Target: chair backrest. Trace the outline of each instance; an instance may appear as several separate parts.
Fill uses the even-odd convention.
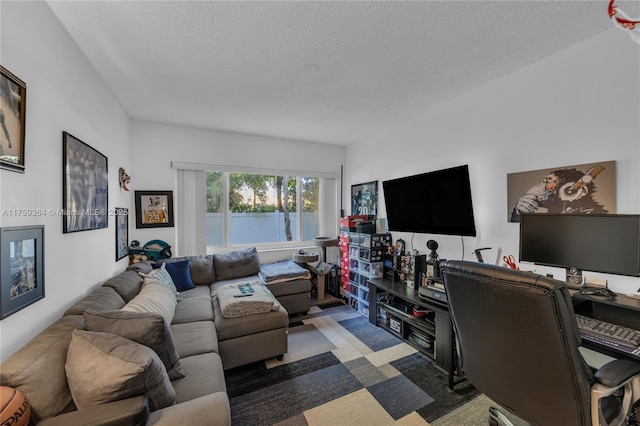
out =
[[[578,349],[580,342],[570,296],[564,283],[544,276],[493,265],[461,261],[445,261],[441,265],[450,311],[459,346],[459,362],[462,370],[469,381],[487,396],[524,420],[540,425],[590,425],[590,389],[593,379],[590,368],[586,364]]]

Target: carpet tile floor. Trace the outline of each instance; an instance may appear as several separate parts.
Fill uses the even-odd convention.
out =
[[[426,425],[477,395],[477,391],[469,385],[458,385],[454,393],[446,388],[446,374],[435,367],[428,358],[394,336],[368,323],[367,319],[348,306],[327,308],[313,307],[308,316],[291,323],[289,334],[289,351],[281,361],[273,359],[229,370],[226,375],[228,391],[231,404],[232,426],[263,425],[295,426],[350,425]]]

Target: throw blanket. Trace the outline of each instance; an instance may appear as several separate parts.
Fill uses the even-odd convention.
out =
[[[271,284],[299,279],[310,279],[311,275],[310,271],[300,266],[291,260],[285,260],[279,262],[261,265],[261,268],[259,274],[260,278],[267,284]]]
[[[217,290],[217,297],[221,308],[222,314],[225,318],[235,318],[253,314],[264,313],[278,310],[280,305],[270,291],[259,281],[253,281],[242,283],[226,285]]]

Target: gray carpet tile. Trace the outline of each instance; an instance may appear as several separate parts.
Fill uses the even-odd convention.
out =
[[[448,375],[443,371],[433,365],[433,362],[424,355],[420,353],[416,353],[412,355],[395,361],[391,363],[400,373],[434,399],[434,402],[417,410],[418,413],[429,422],[434,420],[479,395],[479,391],[468,382],[462,382],[456,385],[453,391],[448,388]]]
[[[367,389],[387,412],[396,420],[400,419],[408,414],[434,402],[434,399],[419,388],[404,376],[397,376],[368,387]]]
[[[344,365],[339,364],[306,374],[281,383],[236,397],[231,399],[231,413],[233,425],[268,425],[283,421],[299,414],[306,410],[323,404],[363,388],[362,384],[354,377]]]
[[[380,369],[376,367],[364,357],[362,357],[343,363],[359,381],[366,387],[368,387],[387,380],[388,378]]]
[[[356,318],[340,321],[339,324],[347,330],[367,346],[374,351],[378,351],[400,344],[402,341],[391,334],[369,323],[365,317],[356,317]]]
[[[267,369],[264,362],[257,362],[225,371],[225,379],[227,386],[227,392],[230,398],[273,386],[299,376],[322,370],[335,365],[342,364],[330,351],[322,354],[310,357],[304,360],[282,365],[271,369]]]

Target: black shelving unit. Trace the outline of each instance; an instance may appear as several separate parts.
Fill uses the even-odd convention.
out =
[[[387,278],[368,279],[369,293],[369,321],[395,335],[433,360],[436,366],[440,368],[448,374],[448,385],[450,389],[465,379],[458,375],[457,358],[454,333],[446,302],[435,300],[425,300],[419,297],[415,289],[401,282],[395,282]],[[422,317],[415,317],[413,311],[414,306],[426,312]]]

